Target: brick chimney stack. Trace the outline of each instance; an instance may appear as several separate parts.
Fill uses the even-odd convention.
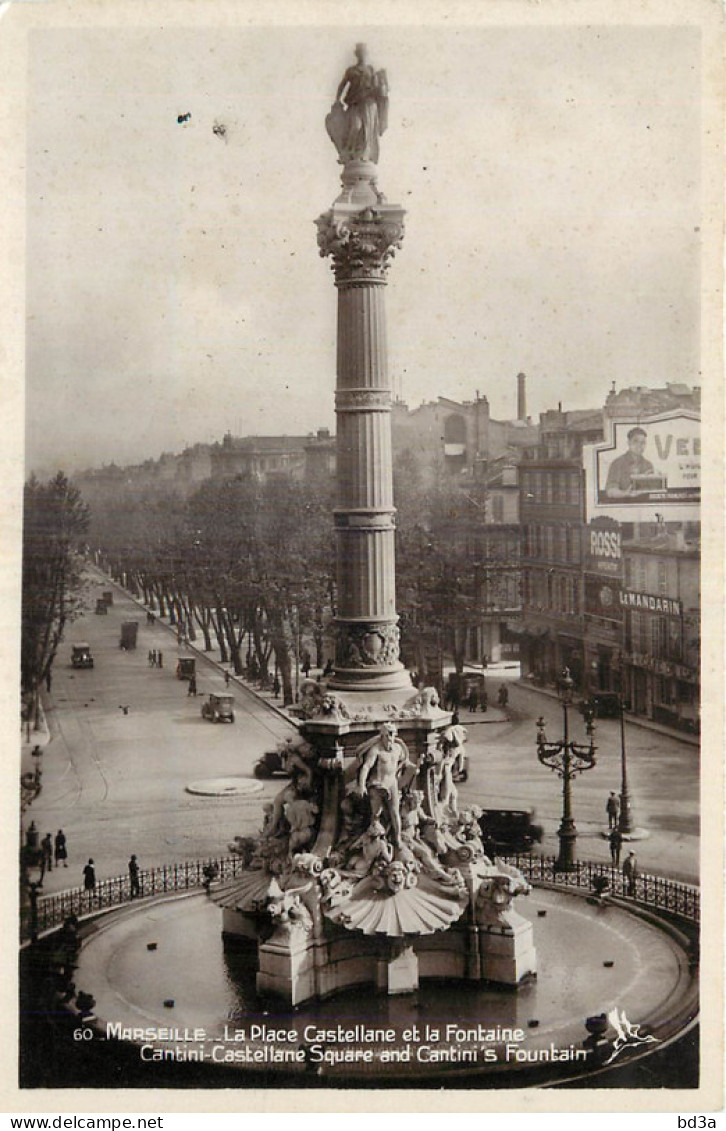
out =
[[[521,421],[526,420],[526,374],[519,372],[517,379],[517,419]]]

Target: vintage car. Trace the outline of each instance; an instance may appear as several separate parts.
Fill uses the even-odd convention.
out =
[[[178,680],[191,680],[195,675],[195,657],[182,657],[178,659],[175,673]]]
[[[620,696],[614,692],[599,691],[592,694],[589,698],[581,700],[577,706],[584,718],[620,718]],[[622,705],[626,711],[629,705],[625,701]]]
[[[211,693],[208,697],[207,701],[202,704],[201,711],[202,717],[215,723],[224,722],[234,723],[235,719],[234,708],[234,698],[232,695]]]
[[[82,642],[73,645],[72,650],[71,663],[74,668],[94,668],[94,660],[92,656],[89,643]]]
[[[263,754],[254,767],[253,772],[257,778],[266,779],[276,776],[291,777],[288,762],[290,754],[296,751],[301,747],[306,747],[308,743],[287,739],[278,743],[276,748]]]
[[[132,622],[124,622],[121,626],[121,634],[119,647],[127,651],[135,649],[137,644],[138,622],[134,621]]]
[[[543,831],[541,826],[534,823],[535,810],[495,809],[484,809],[479,822],[486,855],[503,855],[530,852],[536,843],[542,841]]]

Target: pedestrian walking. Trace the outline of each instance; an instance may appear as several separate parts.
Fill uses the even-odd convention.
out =
[[[84,889],[87,891],[92,891],[95,889],[96,881],[94,862],[93,858],[89,858],[88,862],[84,867],[83,871],[84,885]]]
[[[505,684],[501,684],[498,693],[498,702],[501,709],[506,711],[509,696],[508,689]]]
[[[43,862],[43,871],[52,871],[53,863],[53,843],[51,834],[47,833],[41,842],[41,847]]]
[[[469,713],[475,713],[477,710],[479,698],[476,686],[472,686],[467,698]]]
[[[488,696],[486,690],[482,689],[480,695],[480,710],[485,714],[488,710]]]
[[[197,696],[197,687],[196,676],[192,675],[189,680],[188,691],[188,696]]]
[[[620,802],[615,792],[611,791],[606,803],[606,811],[608,819],[608,826],[611,830],[617,826],[618,822],[620,807]]]
[[[230,674],[228,670],[226,670],[224,674],[225,684],[226,687],[228,687],[230,683],[231,678]]]
[[[275,675],[272,687],[273,696],[278,699],[281,689],[281,685],[279,677],[276,673]]]
[[[157,655],[157,665],[159,669],[163,668],[163,655],[161,651],[158,651],[156,655]]]
[[[67,861],[67,844],[66,837],[62,829],[59,829],[55,838],[55,861],[57,868],[62,860],[64,868],[68,866]]]
[[[151,667],[154,665],[154,658],[153,651],[149,649],[148,654],[148,666]]]
[[[619,867],[623,839],[622,835],[616,826],[610,833],[608,838],[610,847],[611,859],[613,867]]]
[[[626,888],[626,895],[634,897],[636,893],[637,865],[637,859],[634,852],[630,850],[622,865],[622,872],[623,878]]]
[[[305,678],[308,678],[311,667],[311,656],[309,650],[304,650],[302,658],[302,670]]]
[[[132,853],[128,865],[130,884],[130,898],[140,896],[139,868],[136,855]]]

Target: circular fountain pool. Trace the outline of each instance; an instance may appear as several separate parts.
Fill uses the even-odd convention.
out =
[[[682,1026],[695,1010],[692,979],[684,949],[673,934],[621,907],[598,905],[580,896],[537,888],[518,907],[533,922],[540,975],[515,991],[462,982],[425,981],[415,994],[388,997],[365,985],[322,1002],[309,1002],[297,1008],[259,998],[255,989],[256,949],[223,946],[220,910],[202,894],[124,909],[98,921],[80,953],[75,985],[95,995],[96,1029],[103,1038],[134,1043],[141,1062],[195,1062],[195,1073],[224,1067],[262,1071],[301,1081],[312,1072],[333,1081],[434,1079],[462,1074],[496,1078],[523,1073],[560,1077],[590,1071],[594,1063],[584,1050],[586,1018],[603,1014],[625,1016],[631,1033],[649,1034],[648,1051],[672,1034],[676,1018]],[[617,1053],[625,1058],[645,1050],[634,1039]]]

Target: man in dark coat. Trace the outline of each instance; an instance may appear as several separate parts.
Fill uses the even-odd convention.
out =
[[[129,861],[128,867],[130,883],[130,898],[140,896],[139,868],[136,855],[132,854]]]
[[[84,885],[84,889],[87,891],[92,891],[95,889],[96,879],[93,859],[89,858],[88,862],[83,869]]]
[[[62,829],[59,829],[55,839],[55,861],[57,868],[62,860],[63,866],[67,868],[67,844],[65,835]]]
[[[626,894],[630,896],[634,897],[636,893],[637,863],[637,859],[634,852],[631,849],[622,865],[622,871],[623,877],[626,887]]]
[[[614,868],[620,866],[620,858],[623,839],[617,825],[610,833],[608,838],[609,842],[612,864]]]
[[[48,832],[42,840],[41,847],[43,856],[44,868],[51,872],[53,864],[53,842],[51,834]]]

